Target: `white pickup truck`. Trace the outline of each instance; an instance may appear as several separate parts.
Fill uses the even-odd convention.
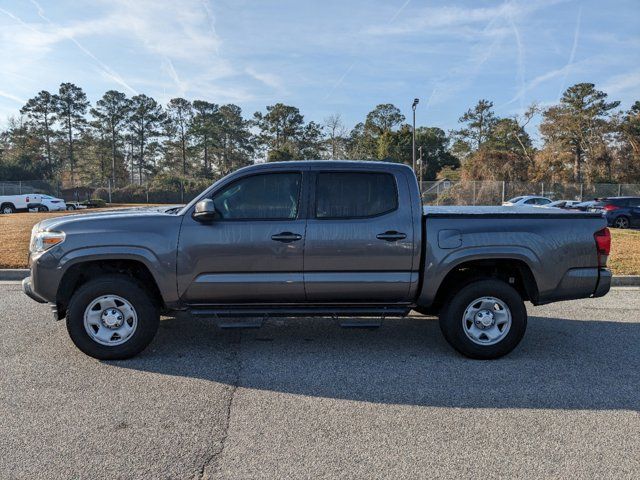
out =
[[[14,213],[18,211],[27,211],[31,209],[38,209],[42,204],[42,197],[38,194],[21,194],[17,195],[0,195],[0,213],[5,214]]]

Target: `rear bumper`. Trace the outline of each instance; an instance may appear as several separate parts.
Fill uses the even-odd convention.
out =
[[[48,303],[45,299],[41,297],[33,291],[31,283],[31,277],[26,277],[28,278],[23,279],[22,284],[23,292],[32,299],[40,303]]]
[[[555,288],[539,298],[538,304],[545,304],[553,302],[585,298],[601,297],[607,294],[610,289],[612,276],[610,270],[603,268],[594,267],[592,268],[572,268],[567,271],[560,282]]]
[[[602,267],[599,271],[599,276],[597,285],[593,294],[593,298],[605,296],[609,292],[611,285],[612,278],[612,274],[610,270]]]

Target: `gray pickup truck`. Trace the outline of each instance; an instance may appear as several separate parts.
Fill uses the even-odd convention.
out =
[[[23,281],[24,292],[37,301],[51,303],[56,320],[66,318],[67,329],[77,348],[98,359],[124,359],[138,354],[151,342],[159,326],[160,315],[183,310],[200,317],[223,318],[282,316],[386,317],[407,315],[411,310],[438,316],[444,337],[458,351],[472,358],[491,359],[507,354],[519,344],[527,325],[526,300],[536,305],[562,300],[604,296],[610,288],[611,275],[606,266],[611,238],[601,215],[530,207],[422,207],[415,173],[405,165],[379,162],[309,161],[260,164],[244,168],[218,181],[182,209],[119,211],[58,217],[42,221],[33,228],[30,250],[31,276]]]

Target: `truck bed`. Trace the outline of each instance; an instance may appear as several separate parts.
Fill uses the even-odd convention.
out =
[[[601,218],[600,213],[583,212],[572,210],[566,210],[554,208],[534,207],[500,206],[423,206],[423,216],[439,218],[452,216],[466,218],[474,218],[478,216],[482,216],[492,218],[499,218],[504,217],[511,218],[515,217],[538,218]]]
[[[419,305],[428,305],[434,301],[437,288],[451,270],[469,262],[486,262],[492,259],[507,259],[510,265],[519,265],[530,271],[537,290],[531,299],[534,304],[542,304],[554,301],[593,296],[599,296],[608,290],[610,272],[600,267],[593,234],[605,227],[606,223],[601,214],[535,207],[469,206],[424,206],[423,211],[423,228],[426,247],[422,255],[423,282],[418,301]]]

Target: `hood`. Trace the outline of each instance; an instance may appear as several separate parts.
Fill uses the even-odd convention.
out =
[[[50,231],[61,230],[66,230],[67,228],[80,229],[85,225],[93,225],[99,223],[105,226],[114,226],[123,221],[123,223],[129,224],[133,221],[157,218],[176,217],[176,215],[166,213],[150,208],[132,208],[130,209],[124,209],[104,211],[92,213],[81,213],[50,218],[43,220],[34,226],[34,230],[46,230]]]

